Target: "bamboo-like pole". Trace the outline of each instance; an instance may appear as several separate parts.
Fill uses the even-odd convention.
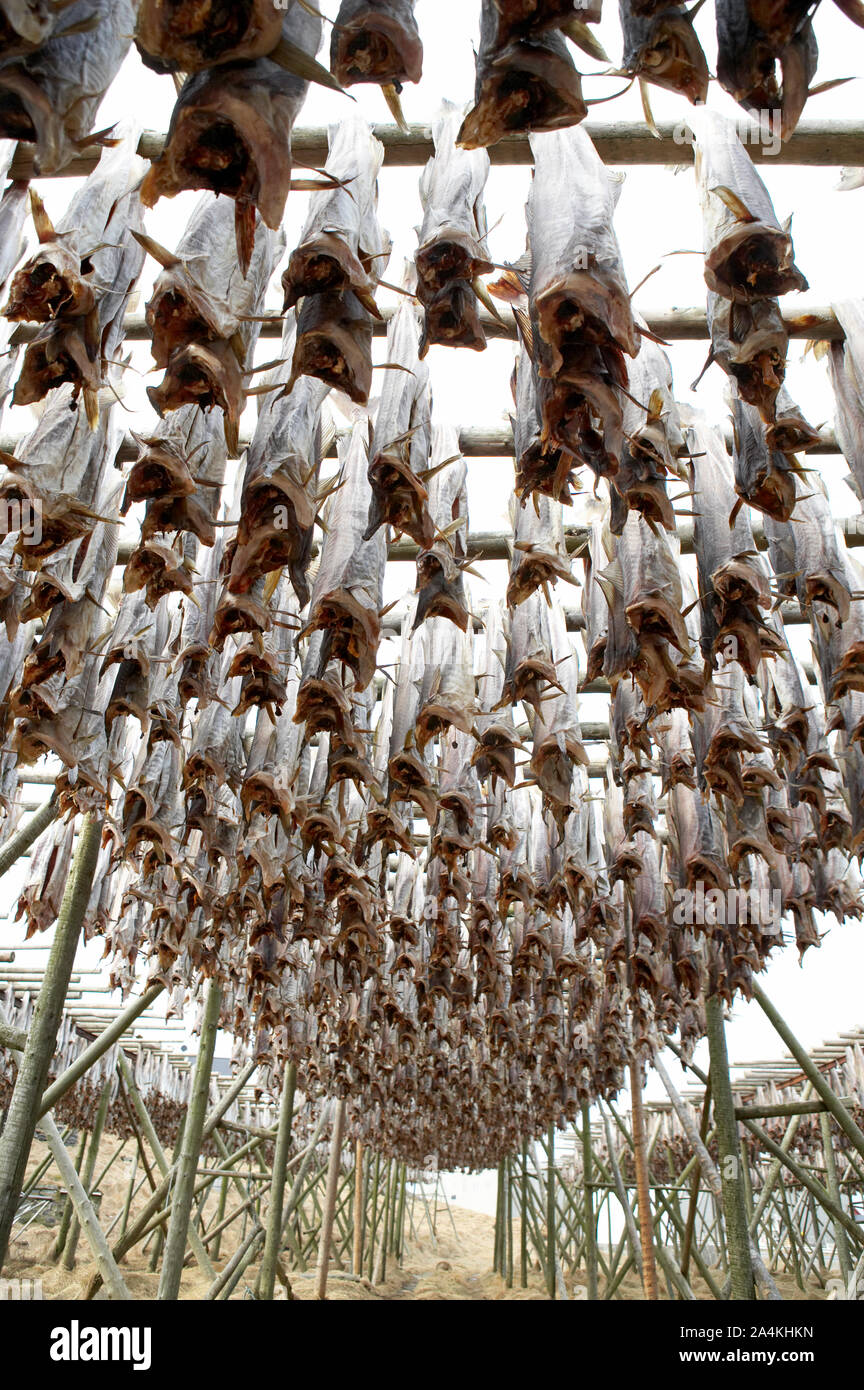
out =
[[[20,1056],[16,1081],[0,1141],[0,1270],[5,1262],[9,1240],[45,1087],[93,881],[101,840],[101,823],[93,816],[86,816],[80,833],[78,845],[66,886],[50,952],[24,1051]]]
[[[352,1271],[358,1278],[362,1273],[363,1245],[363,1219],[364,1205],[363,1182],[363,1170],[364,1148],[362,1141],[358,1139],[355,1144],[354,1187],[353,1230]]]
[[[842,1206],[842,1202],[836,1167],[829,1115],[824,1111],[820,1116],[820,1125],[826,1176],[826,1187],[831,1199],[838,1208]],[[833,1225],[838,1263],[844,1283],[848,1284],[852,1267],[846,1232],[842,1224],[835,1219]]]
[[[796,1060],[815,1090],[859,1154],[864,1155],[864,1135],[846,1108],[835,1094],[823,1075],[758,984],[754,979],[752,985],[752,994]]]
[[[122,1216],[120,1230],[121,1237],[125,1232],[127,1225],[132,1201],[134,1196],[137,1171],[139,1156],[139,1151],[136,1146],[133,1156],[132,1166],[130,1174],[130,1178],[122,1210]]]
[[[270,1194],[270,1202],[265,1243],[260,1272],[258,1298],[272,1302],[275,1290],[276,1264],[280,1250],[283,1219],[283,1207],[288,1154],[291,1139],[297,1071],[295,1063],[291,1062],[285,1068]]]
[[[684,1279],[688,1278],[690,1258],[698,1206],[701,1165],[697,1154],[696,1163],[690,1181],[686,1222],[682,1243],[681,1258],[681,1272]],[[704,1145],[708,1134],[711,1098],[710,1078],[704,1094],[699,1133],[700,1140]]]
[[[339,1175],[339,1171],[346,1112],[346,1102],[343,1097],[338,1103],[334,1118],[330,1149],[322,1224],[320,1236],[316,1274],[316,1297],[320,1300],[326,1299],[326,1294],[330,1252]]]
[[[706,1018],[709,1049],[713,1107],[720,1161],[720,1174],[732,1299],[751,1301],[756,1298],[750,1249],[749,1229],[741,1173],[737,1124],[729,1071],[722,1000],[715,994],[706,999]]]
[[[369,1240],[368,1271],[368,1277],[371,1283],[374,1272],[374,1263],[378,1218],[378,1201],[380,1170],[380,1155],[375,1154],[374,1175],[372,1179],[372,1192],[370,1202]]]
[[[106,1286],[112,1299],[130,1301],[131,1296],[112,1255],[106,1239],[97,1219],[93,1206],[62,1140],[52,1116],[48,1115],[43,1120],[42,1127],[60,1173],[72,1200],[77,1219],[91,1248]]]
[[[55,821],[58,811],[57,795],[53,793],[49,800],[34,813],[28,822],[9,839],[0,851],[0,877],[2,877],[33,844],[36,839]]]
[[[598,1298],[598,1281],[596,1227],[593,1194],[593,1166],[590,1127],[590,1107],[583,1103],[581,1108],[582,1126],[583,1194],[584,1208],[584,1228],[586,1251],[587,1296],[591,1302]]]
[[[131,1069],[125,1057],[121,1051],[118,1055],[118,1069],[131,1101],[137,1121],[153,1155],[162,1177],[167,1175],[171,1167],[160,1140],[135,1082]],[[206,1277],[212,1281],[216,1272],[194,1225],[190,1225],[189,1234],[189,1242],[199,1266]]]
[[[629,1201],[617,1157],[614,1148],[610,1122],[608,1116],[604,1115],[604,1120],[610,1163],[616,1194],[624,1216],[626,1234],[632,1261],[641,1278],[641,1251],[638,1231],[632,1208]]]
[[[658,1290],[654,1246],[643,1107],[641,1065],[633,1058],[630,1065],[632,1132],[634,1163],[636,1173],[637,1205],[642,1261],[642,1283],[646,1300],[653,1301],[658,1299]]]
[[[779,1145],[763,1130],[752,1121],[744,1121],[745,1125],[763,1147],[779,1159],[781,1165],[789,1170],[799,1183],[811,1193],[823,1207],[853,1238],[859,1246],[864,1246],[864,1231],[831,1197],[828,1191],[801,1165],[788,1153],[784,1153]]]
[[[382,1283],[386,1278],[386,1256],[390,1234],[392,1185],[393,1160],[388,1158],[385,1186],[384,1209],[384,1224],[373,1281],[375,1283]]]
[[[109,1049],[164,990],[164,984],[158,983],[151,986],[138,998],[132,1001],[46,1090],[41,1100],[40,1117],[55,1106],[59,1101]]]
[[[191,1097],[186,1113],[182,1147],[179,1157],[170,1218],[165,1244],[158,1294],[160,1301],[174,1301],[178,1299],[185,1255],[197,1165],[203,1136],[211,1073],[222,998],[221,987],[212,978],[208,984]]]
[[[55,1261],[62,1255],[74,1215],[74,1210],[71,1195],[67,1192],[60,1224],[56,1238],[52,1248],[50,1258]],[[82,1129],[77,1153],[74,1164],[76,1173],[80,1173],[89,1137],[87,1131]]]
[[[401,1265],[404,1255],[405,1221],[407,1174],[407,1163],[402,1163],[401,1168],[401,1176],[396,1253],[399,1262]]]
[[[547,1292],[550,1299],[555,1300],[556,1293],[555,1266],[556,1262],[556,1213],[555,1190],[554,1151],[555,1127],[551,1122],[548,1127],[547,1138],[546,1214],[547,1264]]]
[[[81,1183],[89,1197],[93,1189],[93,1182],[98,1154],[110,1102],[112,1079],[110,1076],[103,1085],[91,1133],[90,1143],[80,1175]],[[77,1246],[81,1228],[77,1216],[72,1223],[64,1251],[62,1266],[69,1271],[74,1269]]]
[[[503,1172],[502,1163],[500,1159],[497,1166],[496,1185],[496,1204],[493,1251],[493,1272],[499,1275],[502,1271],[502,1240],[504,1195],[503,1190]]]
[[[512,1289],[514,1280],[513,1220],[513,1200],[512,1196],[513,1176],[513,1165],[512,1158],[508,1157],[505,1161],[506,1201],[506,1286]]]
[[[528,1287],[528,1217],[527,1213],[528,1191],[528,1164],[527,1145],[523,1145],[522,1154],[522,1163],[520,1187],[520,1285],[523,1289]]]

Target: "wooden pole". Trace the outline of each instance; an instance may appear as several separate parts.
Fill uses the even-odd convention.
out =
[[[40,1117],[52,1109],[71,1088],[109,1049],[164,990],[164,984],[158,983],[151,986],[138,998],[132,1001],[47,1089],[41,1099]]]
[[[57,1236],[51,1251],[51,1259],[56,1261],[60,1258],[66,1243],[74,1214],[74,1210],[71,1195],[67,1194]],[[74,1166],[77,1173],[80,1173],[89,1137],[87,1131],[82,1129]]]
[[[374,1273],[374,1261],[378,1219],[378,1202],[380,1167],[380,1154],[375,1154],[374,1175],[372,1179],[372,1191],[370,1204],[369,1235],[368,1276],[371,1283]]]
[[[500,1159],[497,1168],[496,1193],[496,1206],[494,1236],[493,1273],[501,1274],[502,1269],[502,1258],[501,1254],[502,1244],[503,1214],[503,1174],[502,1163]]]
[[[0,1142],[0,1270],[5,1262],[9,1240],[45,1087],[93,881],[101,840],[101,823],[95,816],[87,816],[84,820],[71,870],[67,882],[48,960],[24,1051],[20,1058],[16,1080]]]
[[[52,1116],[44,1117],[42,1127],[54,1155],[55,1161],[75,1207],[76,1217],[90,1245],[107,1289],[112,1299],[129,1301],[131,1296],[113,1257],[95,1214],[92,1204],[61,1138]]]
[[[99,1147],[102,1137],[109,1106],[112,1080],[110,1076],[103,1086],[92,1129],[90,1143],[81,1173],[81,1183],[87,1195],[91,1195]],[[81,1226],[76,1217],[71,1226],[63,1255],[63,1267],[71,1272],[75,1266],[75,1257]]]
[[[291,1062],[285,1068],[270,1194],[270,1204],[264,1249],[259,1277],[259,1299],[272,1302],[274,1296],[276,1275],[276,1261],[279,1255],[283,1221],[283,1207],[288,1155],[291,1138],[297,1070],[295,1063]]]
[[[864,1135],[846,1108],[835,1094],[822,1073],[812,1060],[755,980],[752,983],[752,994],[796,1060],[815,1090],[859,1154],[864,1155]]]
[[[548,1127],[547,1142],[546,1220],[547,1230],[547,1292],[550,1299],[555,1300],[556,1296],[555,1263],[556,1259],[556,1213],[555,1190],[554,1151],[555,1127],[551,1122]]]
[[[698,1157],[690,1181],[686,1222],[681,1251],[681,1273],[686,1280],[689,1272],[689,1265],[699,1199],[700,1172],[701,1167]],[[704,1094],[699,1134],[700,1139],[704,1145],[708,1134],[711,1098],[710,1077]]]
[[[506,1180],[506,1286],[512,1289],[514,1280],[513,1222],[513,1204],[512,1197],[513,1175],[513,1159],[509,1157],[505,1160],[506,1168],[505,1176]]]
[[[354,1187],[353,1230],[352,1272],[359,1277],[362,1273],[364,1222],[363,1164],[364,1154],[364,1147],[362,1141],[358,1139],[355,1144]]]
[[[838,1208],[842,1207],[842,1202],[835,1161],[829,1115],[824,1112],[820,1115],[820,1124],[826,1175],[826,1188],[833,1202]],[[852,1268],[847,1236],[842,1224],[835,1219],[834,1224],[835,1243],[838,1263],[844,1283],[848,1284]]]
[[[632,1135],[637,1194],[637,1207],[642,1258],[642,1283],[646,1300],[655,1301],[659,1298],[653,1238],[653,1232],[642,1099],[642,1084],[641,1065],[633,1058],[629,1065],[631,1092]]]
[[[316,1297],[320,1300],[324,1300],[326,1295],[329,1261],[339,1175],[339,1171],[346,1112],[346,1102],[343,1097],[337,1104],[331,1140],[323,1216],[319,1244],[316,1277]]]
[[[720,1160],[720,1176],[732,1299],[750,1301],[756,1298],[750,1248],[749,1228],[741,1172],[737,1124],[729,1070],[722,1002],[716,994],[706,999],[706,1018],[710,1060],[712,1099]]]
[[[221,987],[212,978],[208,983],[192,1092],[186,1114],[182,1145],[177,1167],[170,1221],[166,1238],[158,1294],[159,1301],[175,1301],[179,1298],[180,1283],[185,1255],[197,1165],[202,1141],[222,996]]]
[[[583,1194],[584,1208],[584,1228],[586,1247],[587,1296],[591,1302],[598,1298],[598,1280],[596,1230],[596,1223],[593,1198],[593,1168],[590,1126],[590,1107],[583,1103],[581,1108],[582,1124]]]
[[[528,1216],[527,1212],[528,1192],[528,1162],[527,1145],[523,1145],[520,1196],[520,1216],[521,1220],[520,1243],[520,1286],[525,1289],[528,1285]]]

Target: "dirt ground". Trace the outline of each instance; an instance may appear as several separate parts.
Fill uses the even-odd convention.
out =
[[[495,1220],[490,1216],[458,1207],[438,1208],[434,1232],[419,1202],[414,1207],[414,1230],[407,1242],[402,1266],[388,1260],[387,1280],[374,1286],[366,1279],[356,1279],[333,1267],[328,1279],[328,1299],[335,1301],[443,1301],[544,1300],[548,1298],[540,1269],[530,1269],[527,1289],[519,1288],[518,1248],[519,1226],[514,1222],[516,1273],[513,1288],[507,1288],[504,1279],[491,1272]],[[83,1234],[79,1242],[75,1267],[71,1272],[50,1258],[58,1228],[33,1223],[22,1234],[17,1226],[3,1277],[40,1279],[45,1300],[79,1300],[95,1266]],[[100,1219],[105,1230],[124,1205],[132,1162],[132,1145],[128,1144],[100,1185],[102,1193]],[[144,1300],[156,1298],[159,1275],[149,1271],[150,1249],[135,1248],[120,1266],[132,1298]],[[180,1299],[202,1300],[209,1282],[194,1263],[183,1274]],[[825,1298],[825,1291],[815,1283],[803,1293],[792,1278],[780,1275],[776,1281],[785,1299],[796,1301]],[[295,1299],[312,1300],[315,1296],[314,1272],[289,1272]],[[240,1221],[227,1230],[215,1268],[222,1269],[233,1252],[240,1233]],[[233,1299],[249,1298],[255,1282],[257,1264],[252,1264],[232,1294]],[[641,1282],[632,1274],[624,1279],[618,1295],[624,1300],[642,1300]],[[569,1299],[585,1299],[583,1272],[565,1278]],[[31,1173],[48,1153],[43,1143],[36,1142],[27,1171]],[[132,1205],[132,1216],[143,1207],[150,1187],[145,1183]],[[698,1298],[711,1298],[709,1290],[696,1275],[691,1283]],[[39,1185],[57,1185],[57,1173],[49,1169]],[[100,1156],[100,1169],[112,1154],[108,1142]],[[276,1300],[285,1300],[285,1290],[277,1283]],[[228,1212],[239,1199],[234,1192],[229,1198]],[[204,1210],[213,1212],[216,1195]],[[660,1275],[661,1298],[667,1295]],[[119,1225],[108,1239],[117,1239]]]

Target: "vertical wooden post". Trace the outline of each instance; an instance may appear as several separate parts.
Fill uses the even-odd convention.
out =
[[[593,1160],[590,1129],[590,1107],[583,1103],[581,1107],[582,1130],[584,1227],[586,1258],[587,1290],[588,1299],[594,1301],[598,1296],[598,1271],[596,1237],[596,1226],[593,1196]]]
[[[513,1227],[513,1202],[512,1197],[513,1175],[513,1160],[509,1156],[505,1161],[506,1199],[506,1284],[508,1288],[513,1288],[514,1274]]]
[[[125,1233],[128,1222],[132,1199],[134,1195],[139,1155],[139,1151],[137,1146],[132,1157],[132,1165],[129,1183],[122,1211],[122,1216],[120,1228],[120,1236],[121,1240]]]
[[[523,1145],[522,1154],[522,1161],[520,1203],[521,1230],[520,1235],[520,1286],[525,1289],[528,1285],[528,1216],[527,1212],[528,1196],[528,1164],[527,1145]]]
[[[89,1198],[91,1194],[99,1147],[102,1137],[109,1107],[112,1076],[104,1083],[94,1120],[90,1143],[81,1172],[81,1184]],[[73,1220],[64,1251],[63,1267],[71,1272],[75,1266],[75,1257],[81,1228],[77,1215]]]
[[[556,1258],[556,1210],[554,1160],[554,1145],[555,1127],[551,1122],[548,1127],[547,1138],[547,1208],[546,1212],[547,1232],[547,1291],[550,1299],[555,1300],[556,1296],[555,1262]]]
[[[332,1132],[316,1272],[316,1297],[320,1300],[325,1300],[329,1265],[329,1261],[338,1185],[341,1154],[346,1112],[346,1102],[343,1097],[336,1105]]]
[[[750,1249],[749,1229],[741,1171],[737,1126],[729,1070],[722,1002],[716,994],[706,999],[706,1016],[713,1104],[719,1155],[725,1230],[732,1299],[751,1301],[756,1298]]]
[[[500,1159],[497,1168],[496,1205],[494,1239],[493,1272],[500,1274],[502,1270],[502,1242],[504,1197],[503,1188],[503,1169]]]
[[[159,1301],[174,1301],[178,1299],[194,1190],[196,1171],[202,1140],[222,997],[221,987],[212,978],[208,983],[192,1092],[186,1113],[182,1144],[178,1162],[168,1231],[166,1237],[158,1294]]]
[[[688,1278],[689,1266],[699,1200],[699,1192],[701,1167],[697,1156],[690,1182],[686,1223],[681,1252],[681,1272],[684,1278]],[[709,1076],[704,1095],[702,1112],[700,1122],[700,1139],[704,1143],[708,1135],[711,1095],[711,1085]]]
[[[281,1100],[274,1159],[273,1175],[270,1190],[270,1203],[263,1256],[259,1277],[259,1299],[272,1302],[275,1288],[276,1266],[281,1240],[286,1169],[291,1138],[297,1070],[295,1062],[286,1064]]]
[[[0,1140],[0,1270],[6,1258],[9,1240],[52,1058],[92,885],[101,841],[101,822],[94,816],[86,816],[83,823],[74,860],[67,882],[48,960],[23,1054],[18,1063],[17,1078]]]
[[[642,1282],[646,1300],[656,1301],[658,1297],[657,1277],[653,1239],[653,1222],[651,1209],[643,1109],[641,1064],[633,1058],[630,1063],[631,1104],[634,1163],[636,1174],[638,1220],[642,1258]]]
[[[832,1139],[829,1115],[824,1111],[819,1114],[826,1174],[826,1188],[832,1200],[838,1207],[842,1207],[842,1200],[837,1175]],[[838,1263],[843,1280],[848,1286],[852,1268],[847,1234],[842,1225],[835,1220],[833,1226]]]
[[[401,1167],[401,1177],[396,1254],[400,1264],[404,1254],[405,1215],[406,1203],[407,1169],[407,1164],[403,1163]]]
[[[364,1147],[362,1141],[358,1139],[355,1145],[353,1227],[352,1273],[357,1276],[362,1275],[364,1207],[363,1178],[363,1167]]]
[[[380,1154],[375,1154],[374,1174],[372,1178],[372,1190],[370,1202],[369,1233],[368,1277],[371,1283],[374,1272],[375,1247],[378,1221],[378,1204],[380,1169]]]

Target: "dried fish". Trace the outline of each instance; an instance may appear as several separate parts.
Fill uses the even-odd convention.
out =
[[[790,231],[780,225],[766,189],[737,134],[734,123],[714,111],[706,109],[688,117],[696,138],[695,167],[702,208],[705,257],[705,278],[709,289],[725,298],[746,302],[809,288],[806,280],[795,265]]]
[[[582,94],[580,77],[572,61],[563,36],[555,29],[510,39],[496,0],[482,0],[479,50],[476,55],[475,105],[465,118],[457,142],[466,149],[475,149],[493,144],[511,133],[530,131],[549,131],[576,124],[585,118],[587,110]]]
[[[386,527],[379,527],[369,539],[363,532],[371,503],[371,488],[368,478],[367,434],[363,422],[358,422],[340,444],[340,487],[330,494],[324,513],[326,529],[318,570],[311,594],[307,631],[323,628],[327,632],[326,657],[343,661],[353,670],[358,689],[364,690],[375,673],[388,539]]]
[[[529,504],[520,504],[515,497],[511,497],[510,511],[513,534],[511,549],[510,572],[506,594],[507,607],[516,607],[539,589],[543,589],[548,601],[550,584],[554,585],[559,578],[574,584],[564,536],[563,511],[561,504],[545,494],[536,494]]]
[[[372,493],[365,539],[371,537],[386,524],[409,535],[423,549],[428,549],[434,540],[435,530],[428,509],[428,492],[422,477],[428,472],[431,429],[431,395],[428,369],[419,359],[418,321],[413,304],[404,299],[388,327],[388,361],[394,369],[389,371],[383,387],[369,454],[369,477]]]
[[[342,0],[333,28],[330,53],[331,72],[341,85],[348,86],[360,83],[372,83],[395,86],[398,92],[404,82],[419,82],[422,74],[423,49],[414,14],[415,0]]]
[[[736,383],[738,393],[742,400],[757,408],[765,422],[773,422],[777,398],[785,376],[788,334],[776,299],[759,299],[743,302],[729,300],[709,291],[708,300],[708,321],[711,340],[710,360],[717,362]]]
[[[267,226],[274,230],[280,227],[292,178],[291,133],[307,92],[308,82],[267,56],[252,61],[225,64],[188,76],[180,92],[172,116],[164,151],[152,166],[142,186],[141,197],[146,206],[152,206],[163,196],[172,196],[185,189],[207,189],[234,199],[237,255],[244,274],[251,260],[256,207]],[[321,41],[322,18],[298,3],[283,18],[282,41],[312,59]]]
[[[788,521],[795,507],[796,489],[796,475],[800,475],[800,468],[795,457],[769,447],[769,437],[764,423],[755,407],[732,395],[731,401],[733,425],[733,463],[736,494],[751,506],[780,522]]]
[[[498,603],[491,603],[482,613],[484,640],[477,645],[476,656],[481,665],[476,679],[479,710],[472,730],[477,745],[472,756],[481,782],[491,778],[493,792],[500,777],[511,789],[515,779],[515,751],[520,746],[510,709],[505,706],[502,710],[507,647],[503,610]]]
[[[291,391],[299,377],[305,375],[316,377],[328,385],[342,390],[356,404],[367,405],[371,388],[373,367],[371,356],[373,325],[373,317],[350,290],[308,295],[301,301],[291,375],[286,388]]]
[[[414,623],[415,627],[429,617],[447,617],[463,630],[467,630],[470,615],[462,571],[467,562],[468,505],[466,480],[467,466],[460,453],[458,433],[454,427],[435,423],[432,428],[432,435],[428,508],[435,531],[435,539],[430,549],[422,550],[418,554],[416,588],[418,597]]]
[[[751,3],[747,0],[720,0],[716,10],[718,52],[717,75],[719,83],[743,108],[769,124],[763,135],[767,141],[776,130],[785,141],[794,130],[805,105],[809,86],[817,68],[818,50],[810,19],[814,6],[806,0],[786,0],[782,3]],[[783,82],[778,81],[775,67],[780,62]]]
[[[79,0],[67,12],[62,27],[54,30],[35,50],[0,67],[0,137],[36,144],[35,157],[40,174],[53,175],[68,165],[80,149],[94,142],[91,135],[94,119],[104,95],[122,65],[131,44],[136,12],[135,0]],[[102,131],[95,141],[105,143],[107,133]]]
[[[694,29],[691,16],[683,4],[652,5],[646,14],[646,7],[629,0],[619,0],[619,11],[624,43],[622,70],[631,76],[685,96],[693,103],[704,103],[707,97],[709,78],[707,62]]]
[[[222,63],[254,59],[270,54],[281,38],[284,5],[274,5],[272,0],[245,0],[240,4],[229,4],[219,0],[141,0],[135,28],[135,41],[144,64],[160,73],[171,72],[193,73]]]
[[[835,426],[838,443],[849,465],[860,500],[864,498],[864,393],[860,384],[864,379],[864,300],[846,300],[832,305],[832,310],[844,330],[844,340],[831,343],[828,361],[830,378],[835,400]]]
[[[537,370],[523,341],[511,381],[515,412],[510,418],[513,436],[516,467],[515,494],[524,504],[532,493],[544,493],[567,505],[572,504],[574,491],[579,489],[573,474],[578,462],[565,450],[543,441],[543,426],[539,400],[539,386]]]

